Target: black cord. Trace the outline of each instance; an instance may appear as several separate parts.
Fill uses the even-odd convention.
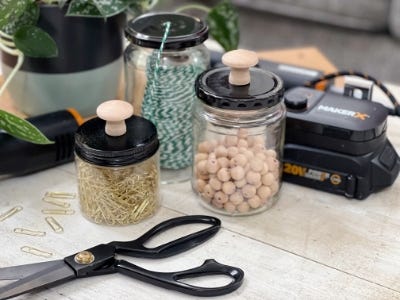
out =
[[[320,82],[333,79],[337,77],[346,76],[350,75],[360,77],[371,81],[382,90],[394,106],[394,109],[389,109],[389,113],[393,115],[400,116],[400,104],[393,95],[383,83],[375,78],[367,74],[360,72],[349,70],[344,71],[340,71],[324,75],[314,80],[305,83],[305,86],[308,87],[314,88],[316,84]]]

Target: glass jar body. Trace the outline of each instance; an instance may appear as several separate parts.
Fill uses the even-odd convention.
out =
[[[154,214],[160,205],[159,180],[159,157],[158,152],[151,157],[141,162],[121,167],[109,167],[101,166],[90,163],[75,154],[75,160],[77,172],[79,197],[81,210],[85,217],[98,224],[113,225],[127,225],[137,223],[146,218]]]
[[[209,53],[203,44],[188,48],[177,50],[163,50],[160,54],[158,49],[144,48],[130,43],[125,52],[125,75],[126,81],[125,94],[126,100],[130,101],[134,107],[135,114],[141,115],[154,123],[157,127],[160,143],[160,159],[162,182],[177,182],[190,179],[190,169],[192,162],[192,115],[193,105],[196,99],[194,87],[195,81],[198,75],[209,67]]]
[[[211,107],[198,100],[194,112],[194,153],[192,175],[192,188],[198,195],[202,205],[216,212],[229,215],[248,215],[264,211],[274,205],[277,200],[281,184],[283,146],[284,140],[285,117],[286,111],[282,102],[270,108],[246,111],[228,110]]]

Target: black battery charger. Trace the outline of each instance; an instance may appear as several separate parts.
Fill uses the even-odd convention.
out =
[[[400,168],[400,158],[386,136],[388,109],[379,103],[359,99],[329,92],[321,91],[305,87],[298,87],[288,90],[285,94],[285,103],[287,108],[286,133],[284,150],[283,177],[285,181],[337,194],[344,195],[349,198],[364,199],[371,194],[391,185],[399,174]]]

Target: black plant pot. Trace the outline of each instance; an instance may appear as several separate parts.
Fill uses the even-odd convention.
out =
[[[125,14],[120,14],[106,19],[85,17],[65,17],[65,10],[51,5],[41,5],[40,10],[40,17],[37,25],[50,34],[56,42],[59,50],[58,58],[33,58],[25,57],[22,67],[10,84],[8,89],[14,101],[15,107],[28,115],[35,115],[71,107],[75,108],[84,116],[93,115],[98,104],[106,100],[117,98],[120,77],[122,68],[123,34],[126,18]],[[3,72],[7,76],[16,62],[16,57],[2,52]]]

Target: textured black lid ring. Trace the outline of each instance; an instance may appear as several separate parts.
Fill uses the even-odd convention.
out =
[[[105,121],[99,118],[92,119],[86,122],[79,127],[75,135],[75,152],[78,157],[85,161],[99,166],[112,167],[118,167],[127,166],[132,164],[141,162],[153,156],[159,150],[159,142],[155,125],[147,119],[137,116],[133,116],[125,121],[128,130],[125,135],[115,137],[109,136],[105,133]]]
[[[196,96],[204,103],[213,107],[224,109],[243,111],[254,110],[273,107],[282,101],[284,93],[283,81],[276,74],[257,68],[250,68],[251,78],[250,84],[242,86],[230,85],[229,80],[230,68],[226,67],[222,67],[206,71],[199,75],[195,83]]]
[[[130,42],[139,46],[157,49],[160,47],[164,34],[165,28],[163,24],[166,22],[171,22],[170,30],[166,41],[164,47],[167,50],[177,50],[198,45],[205,41],[208,37],[208,26],[203,22],[195,17],[179,13],[148,13],[129,21],[125,29],[125,35]]]

